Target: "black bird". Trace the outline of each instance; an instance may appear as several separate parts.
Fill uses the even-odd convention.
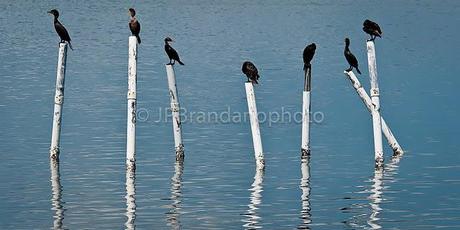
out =
[[[68,32],[67,31],[64,26],[58,21],[59,13],[56,9],[51,9],[53,10],[48,11],[48,13],[54,15],[54,26],[57,33],[61,39],[61,43],[63,42],[67,42],[69,43],[69,47],[73,50],[71,43],[71,39]]]
[[[173,42],[173,40],[171,38],[167,37],[164,39],[165,45],[165,51],[167,54],[170,60],[169,65],[174,65],[176,60],[180,65],[184,65],[185,64],[181,62],[178,54],[175,49],[172,48],[169,44],[169,42]]]
[[[346,71],[348,72],[352,70],[354,66],[354,69],[355,67],[357,71],[360,75],[361,73],[358,67],[358,61],[354,55],[353,55],[349,49],[350,42],[349,38],[345,38],[345,44],[344,55],[350,66]]]
[[[140,24],[135,16],[136,14],[135,10],[133,8],[129,8],[129,14],[131,17],[129,24],[129,27],[131,31],[133,36],[136,36],[137,40],[140,45],[141,41],[141,40],[139,36],[140,31],[141,27]]]
[[[370,35],[371,37],[372,38],[368,41],[374,41],[376,37],[380,37],[381,39],[382,32],[378,24],[374,22],[367,19],[366,19],[363,24],[363,31]]]
[[[307,69],[311,67],[311,63],[310,63],[313,58],[313,57],[315,53],[316,48],[316,44],[314,43],[309,44],[311,45],[306,46],[303,52],[303,56],[304,66],[303,70],[306,71],[307,71]]]
[[[258,81],[257,81],[260,77],[258,73],[258,71],[256,67],[253,63],[249,61],[245,61],[242,66],[242,72],[247,76],[248,80],[247,82],[251,82],[257,84],[258,84]]]

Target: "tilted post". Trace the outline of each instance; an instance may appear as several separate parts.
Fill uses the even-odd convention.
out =
[[[67,43],[59,43],[59,50],[57,70],[56,82],[54,102],[54,106],[52,134],[50,150],[50,158],[55,159],[59,159],[60,145],[60,138],[62,118],[62,109],[64,101],[65,72],[66,68],[67,47]]]
[[[353,72],[351,70],[350,72],[344,71],[344,73],[348,78],[355,89],[357,93],[362,100],[368,111],[372,113],[373,107],[373,105],[371,99],[367,93],[362,86],[360,82]],[[387,140],[389,145],[392,149],[393,151],[393,155],[395,156],[403,154],[403,150],[397,141],[392,132],[390,128],[385,121],[382,115],[381,118],[381,123],[382,131]]]
[[[245,85],[247,100],[250,119],[251,128],[253,141],[254,150],[256,162],[257,165],[264,165],[264,157],[262,144],[260,131],[259,124],[258,115],[254,90],[252,82],[246,82]]]
[[[173,66],[174,65],[166,64],[166,70],[167,74],[169,91],[171,106],[172,118],[174,138],[175,144],[176,160],[182,160],[184,157],[184,146],[182,140],[182,133],[181,129],[182,125],[180,117],[180,107],[177,89],[176,82],[175,74]]]

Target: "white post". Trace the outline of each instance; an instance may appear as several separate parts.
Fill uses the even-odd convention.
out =
[[[137,40],[135,36],[129,36],[128,69],[128,82],[127,105],[127,135],[126,164],[128,169],[135,169],[135,150],[136,112],[136,94],[137,72]]]
[[[368,111],[372,113],[373,107],[373,105],[371,99],[367,93],[362,86],[360,82],[353,72],[351,71],[349,72],[345,71],[344,73],[349,79],[351,83],[362,100],[368,110]],[[387,140],[389,145],[392,149],[395,156],[403,154],[403,150],[397,141],[388,125],[386,123],[383,117],[381,115],[381,123],[382,131]]]
[[[302,191],[301,199],[302,203],[301,218],[304,221],[298,229],[308,229],[310,223],[311,225],[311,215],[310,210],[311,212],[310,201],[310,168],[309,163],[310,159],[308,155],[307,157],[303,158],[301,162],[301,170],[302,176],[300,184],[300,187]]]
[[[182,160],[184,157],[184,146],[182,140],[181,122],[180,117],[180,107],[177,89],[175,74],[173,66],[174,65],[166,64],[166,70],[167,74],[169,91],[170,97],[172,117],[173,129],[175,145],[176,156],[176,160]]]
[[[301,153],[301,157],[303,158],[310,155],[310,113],[311,105],[310,101],[311,83],[311,67],[307,69],[308,73],[305,73],[305,77],[303,95],[302,117],[302,132]]]
[[[246,82],[245,85],[247,100],[250,119],[251,127],[253,142],[255,157],[257,166],[258,165],[264,165],[264,157],[262,144],[260,131],[259,126],[258,113],[257,111],[255,95],[253,85],[251,82]]]
[[[66,67],[67,47],[67,43],[59,43],[59,51],[57,71],[56,84],[54,102],[54,111],[53,122],[51,143],[50,150],[50,157],[53,159],[59,159],[60,138],[62,115],[62,110],[64,99],[65,74]]]
[[[51,201],[53,209],[55,212],[53,224],[53,229],[62,229],[63,226],[64,212],[63,204],[62,199],[62,187],[60,182],[59,161],[53,158],[50,160],[51,180],[52,192],[52,196]]]
[[[136,178],[135,171],[133,170],[127,169],[126,172],[126,197],[125,195],[126,201],[126,214],[127,219],[125,223],[125,225],[126,229],[130,230],[134,230],[135,229],[136,209],[136,193],[135,182]]]
[[[383,166],[383,156],[382,137],[381,124],[380,111],[380,107],[379,92],[377,71],[375,50],[374,41],[367,41],[368,60],[369,72],[371,84],[370,97],[371,95],[372,104],[374,105],[374,109],[372,110],[373,130],[374,136],[374,140],[375,160],[376,166]]]

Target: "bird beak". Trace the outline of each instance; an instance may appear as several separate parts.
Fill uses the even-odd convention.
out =
[[[46,12],[49,14],[51,14],[51,11]]]

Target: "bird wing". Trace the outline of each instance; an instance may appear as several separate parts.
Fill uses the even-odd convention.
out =
[[[59,22],[55,22],[55,29],[59,36],[60,36],[61,40],[67,41],[71,41],[70,37],[68,32],[62,24],[58,21]]]
[[[130,24],[129,22],[129,27],[131,31],[134,35],[138,35],[140,32],[140,23],[135,19],[131,19]]]
[[[345,56],[347,60],[350,65],[355,67],[358,66],[358,62],[356,57],[350,52],[352,51],[347,51],[345,54]]]

